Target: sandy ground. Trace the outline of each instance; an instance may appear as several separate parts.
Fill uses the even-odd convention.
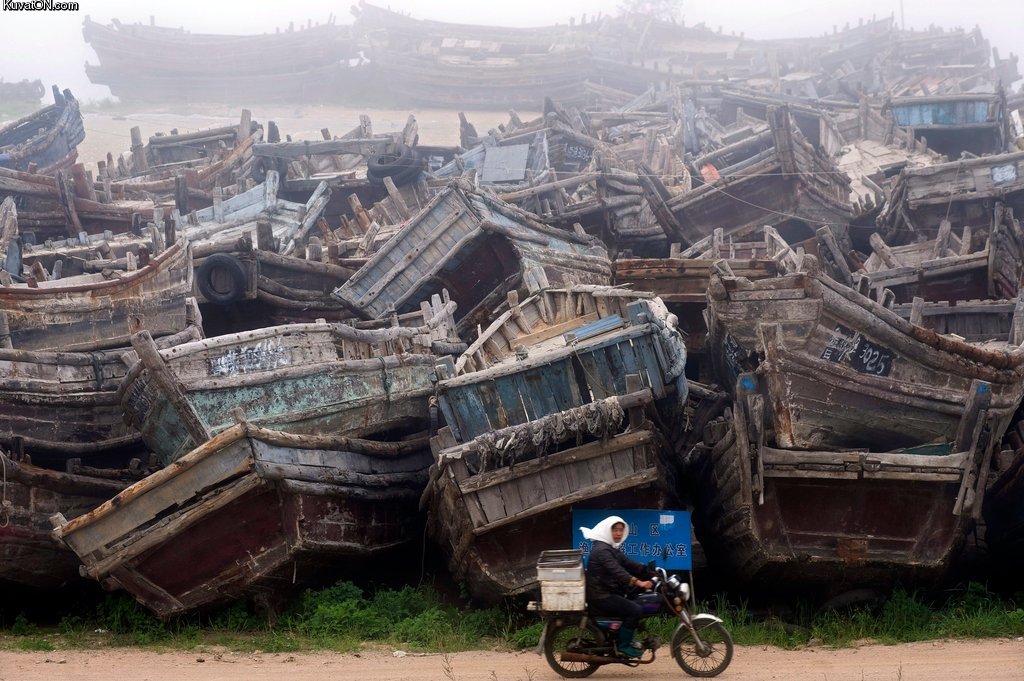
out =
[[[282,136],[291,135],[294,140],[321,140],[321,128],[328,128],[332,135],[341,136],[358,125],[360,113],[370,115],[374,133],[402,131],[410,114],[416,116],[421,144],[446,146],[459,144],[459,120],[457,111],[429,109],[363,109],[329,106],[278,106],[252,106],[252,119],[264,124],[272,120],[277,124]],[[87,111],[83,114],[86,132],[85,141],[79,145],[79,159],[89,169],[95,169],[95,162],[105,158],[108,151],[116,155],[130,150],[130,129],[138,125],[145,141],[156,132],[168,133],[176,127],[181,134],[209,128],[238,124],[241,109],[207,106],[202,108],[109,111]],[[469,111],[466,116],[480,134],[509,121],[508,111]],[[524,121],[539,114],[528,112],[518,112]]]
[[[122,649],[90,651],[0,652],[0,681],[283,681],[309,681],[349,679],[363,681],[393,681],[416,679],[459,681],[546,681],[560,678],[535,653],[470,652],[447,655],[404,655],[387,652],[365,652],[357,654],[313,653],[246,654],[214,651],[159,653]],[[719,678],[727,680],[762,681],[776,680],[863,681],[1024,681],[1024,640],[993,639],[967,642],[945,641],[886,646],[872,645],[837,650],[815,647],[793,651],[755,647],[738,647],[731,666]],[[644,679],[648,681],[676,681],[686,677],[665,651],[653,665],[636,668],[610,667],[599,670],[592,679]]]

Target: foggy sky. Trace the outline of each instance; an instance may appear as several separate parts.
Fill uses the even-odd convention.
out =
[[[148,22],[151,14],[158,25],[182,27],[193,32],[250,34],[285,29],[291,21],[302,25],[308,20],[324,23],[333,12],[337,23],[352,23],[349,3],[314,0],[243,4],[205,0],[134,0],[79,0],[79,12],[22,12],[0,11],[0,76],[5,80],[36,79],[71,88],[81,100],[101,99],[110,95],[106,87],[89,84],[84,72],[84,62],[99,63],[95,55],[85,43],[80,28],[85,15],[103,24],[115,17],[125,23]],[[898,25],[902,20],[907,28],[923,29],[932,24],[946,28],[978,26],[1002,55],[1024,52],[1024,23],[1020,0],[980,0],[952,3],[923,0],[779,0],[772,2],[744,0],[718,0],[698,3],[684,0],[683,16],[687,25],[703,23],[716,30],[759,38],[803,37],[821,34],[874,17],[894,16]],[[617,14],[622,0],[517,0],[513,2],[454,0],[427,2],[412,0],[382,0],[377,4],[410,14],[415,18],[466,23],[517,26],[536,26],[567,23],[571,17]]]

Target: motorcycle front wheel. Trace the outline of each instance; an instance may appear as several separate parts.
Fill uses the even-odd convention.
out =
[[[561,660],[561,656],[563,652],[589,651],[598,646],[602,636],[597,627],[589,622],[585,629],[580,628],[578,621],[566,623],[554,624],[545,637],[544,651],[545,657],[550,667],[561,676],[567,678],[581,678],[588,677],[596,671],[600,665],[593,663]]]
[[[717,622],[695,624],[699,636],[703,645],[699,647],[690,630],[683,626],[679,626],[673,635],[671,647],[672,656],[680,667],[689,675],[697,677],[714,677],[726,669],[730,663],[733,655],[733,641],[724,626]]]

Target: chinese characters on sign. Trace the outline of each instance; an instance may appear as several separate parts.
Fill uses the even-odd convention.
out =
[[[685,511],[643,510],[600,510],[587,509],[573,511],[573,528],[572,547],[583,551],[585,562],[592,547],[590,542],[583,538],[580,527],[592,527],[610,515],[619,515],[629,524],[629,536],[622,548],[624,553],[634,560],[644,563],[654,560],[656,565],[671,570],[689,570],[692,566],[692,549],[690,513]]]

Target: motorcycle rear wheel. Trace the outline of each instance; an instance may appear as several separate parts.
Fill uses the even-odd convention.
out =
[[[733,642],[730,635],[723,625],[717,622],[711,622],[696,626],[700,640],[710,648],[702,655],[690,630],[683,626],[678,627],[673,636],[671,646],[672,655],[676,662],[687,674],[697,677],[714,677],[724,671],[730,663],[733,655]]]
[[[585,678],[594,673],[601,665],[587,662],[564,661],[560,658],[562,652],[581,648],[586,649],[596,647],[603,636],[594,624],[588,623],[585,629],[581,630],[577,621],[554,625],[545,638],[544,653],[549,666],[562,677],[569,678]]]

